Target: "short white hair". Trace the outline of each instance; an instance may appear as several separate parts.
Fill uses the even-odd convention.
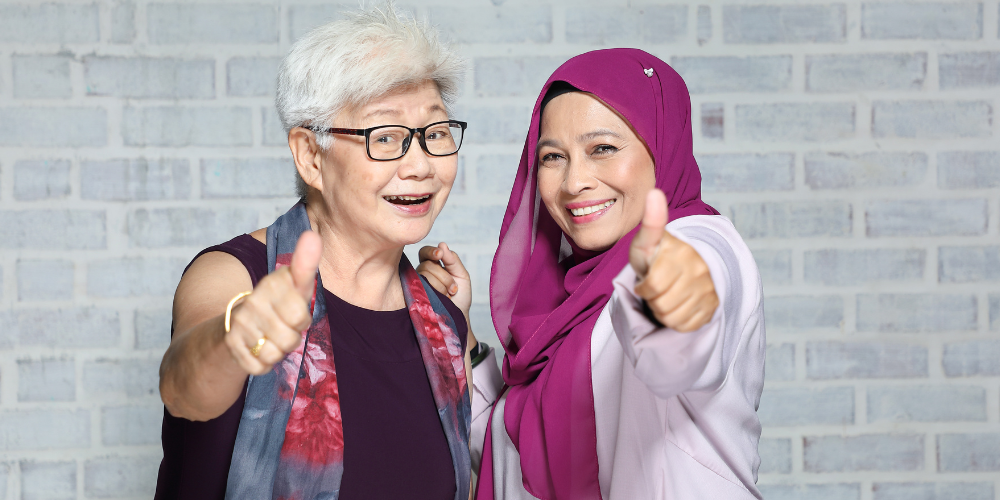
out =
[[[397,13],[390,1],[382,7],[374,7],[346,13],[344,18],[313,29],[293,45],[279,68],[277,81],[276,108],[286,133],[295,127],[328,128],[339,113],[346,109],[362,106],[395,90],[419,84],[429,80],[435,83],[447,108],[451,108],[458,96],[466,63],[452,48],[440,41],[437,30],[426,23]],[[317,134],[318,147],[327,151],[334,143],[330,134]],[[297,190],[300,197],[305,197],[307,186],[297,174]]]

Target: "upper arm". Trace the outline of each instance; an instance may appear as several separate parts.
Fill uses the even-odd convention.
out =
[[[174,296],[173,309],[174,332],[184,332],[205,321],[225,313],[227,304],[233,297],[242,292],[252,290],[253,286],[249,273],[244,266],[236,257],[224,252],[208,252],[195,259],[182,277]]]

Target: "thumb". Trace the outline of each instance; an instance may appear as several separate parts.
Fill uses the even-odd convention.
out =
[[[446,243],[442,242],[439,245],[442,258],[440,259],[442,264],[449,274],[458,278],[469,278],[468,272],[461,261],[457,253],[451,250]]]
[[[314,291],[316,274],[322,250],[322,241],[317,233],[310,231],[305,231],[299,238],[289,266],[294,286],[307,301],[312,299]]]
[[[668,219],[667,199],[660,189],[653,189],[646,195],[645,207],[641,226],[632,241],[630,249],[630,263],[638,276],[644,278],[657,247],[663,236]]]

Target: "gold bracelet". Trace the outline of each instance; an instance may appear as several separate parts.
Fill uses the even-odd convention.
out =
[[[242,298],[250,295],[253,291],[246,291],[240,293],[230,300],[227,306],[226,311],[224,324],[226,333],[229,333],[231,328],[231,319],[232,309],[235,303]]]

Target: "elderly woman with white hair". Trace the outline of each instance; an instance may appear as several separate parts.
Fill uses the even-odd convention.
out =
[[[318,28],[294,44],[279,70],[277,104],[297,170],[301,201],[270,226],[202,251],[186,269],[174,297],[172,339],[160,369],[160,393],[165,406],[162,437],[163,453],[155,499],[281,499],[312,500],[372,498],[467,499],[470,485],[468,311],[471,300],[469,292],[438,293],[412,269],[402,247],[424,239],[444,205],[457,174],[457,157],[466,123],[450,119],[446,106],[454,99],[464,65],[427,25],[398,17],[391,7],[359,13]],[[457,256],[444,245],[428,251],[446,267],[461,266]]]

